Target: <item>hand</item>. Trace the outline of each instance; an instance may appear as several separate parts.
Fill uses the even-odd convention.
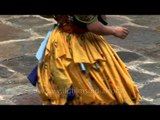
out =
[[[118,38],[125,39],[126,38],[129,32],[127,28],[123,27],[117,27],[117,26],[113,28],[114,34],[112,34],[116,37],[120,37]]]

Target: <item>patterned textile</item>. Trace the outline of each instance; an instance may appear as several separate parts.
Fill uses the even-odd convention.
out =
[[[90,23],[96,20],[97,19],[97,15],[76,15],[74,16],[79,22],[86,23]]]

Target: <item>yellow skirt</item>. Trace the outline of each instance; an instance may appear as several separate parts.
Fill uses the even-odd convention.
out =
[[[47,45],[43,60],[43,62],[38,64],[38,88],[39,94],[44,102],[44,103],[55,105],[64,105],[68,104],[77,105],[86,105],[84,104],[93,105],[106,105],[125,104],[132,105],[139,104],[141,97],[137,88],[129,73],[127,68],[125,64],[121,60],[114,50],[106,41],[103,37],[89,32],[82,34],[71,34],[60,31],[57,27],[56,29],[52,32]],[[72,87],[74,94],[74,99],[70,101],[67,101],[68,90]]]

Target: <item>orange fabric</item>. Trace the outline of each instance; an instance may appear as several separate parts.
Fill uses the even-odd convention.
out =
[[[112,47],[104,40],[102,36],[99,36],[89,32],[86,32],[82,34],[71,34],[67,32],[62,31],[61,28],[56,28],[52,33],[47,44],[43,62],[38,67],[38,76],[39,78],[38,83],[39,93],[43,100],[45,102],[49,103],[53,105],[64,105],[68,103],[67,98],[67,93],[70,87],[72,86],[75,92],[75,99],[68,104],[78,105],[91,104],[95,105],[112,104],[127,104],[132,105],[139,104],[141,97],[135,83],[134,82],[128,72],[127,68],[123,62],[118,56]],[[86,71],[85,73],[81,72],[80,63],[82,63],[85,65]],[[97,63],[100,67],[95,67]]]

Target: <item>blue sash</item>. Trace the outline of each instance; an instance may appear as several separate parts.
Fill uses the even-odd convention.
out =
[[[54,25],[52,29],[48,31],[50,32],[47,33],[47,35],[41,44],[41,45],[38,50],[36,54],[37,61],[38,60],[41,64],[45,50],[47,44],[51,33],[55,27],[57,25]]]
[[[46,48],[46,46],[47,44],[51,33],[54,29],[56,25],[54,25],[52,29],[48,31],[50,32],[47,33],[47,35],[41,44],[41,45],[38,50],[36,54],[36,57],[40,63],[42,62],[44,53]],[[36,85],[38,78],[37,74],[38,66],[39,65],[36,65],[31,72],[27,77],[30,82],[33,86],[37,86]]]

